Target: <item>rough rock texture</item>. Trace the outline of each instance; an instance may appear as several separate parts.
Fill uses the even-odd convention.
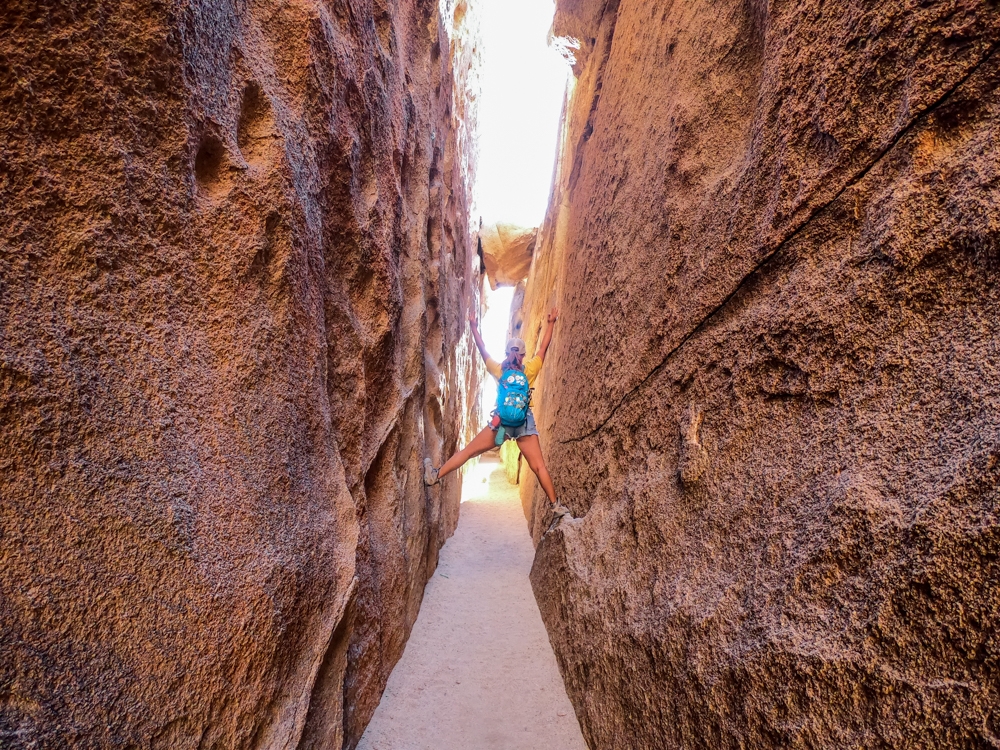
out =
[[[491,286],[494,290],[500,286],[515,286],[526,278],[530,267],[537,234],[537,228],[527,228],[504,223],[486,225],[480,229],[479,237],[482,245],[483,261]]]
[[[578,517],[540,541],[531,579],[585,734],[593,748],[951,748],[1000,746],[1000,611],[1000,526],[997,485],[1000,475],[1000,141],[1000,6],[993,0],[919,3],[725,0],[716,3],[560,2],[554,30],[578,38],[577,80],[567,108],[557,181],[528,282],[523,328],[530,348],[552,295],[563,310],[542,376],[536,413],[557,491]],[[540,537],[541,492],[524,496]]]
[[[465,423],[477,386],[464,312],[479,294],[467,219],[468,140],[474,109],[463,97],[472,58],[464,7],[417,0],[139,0],[116,3],[9,0],[0,15],[0,746],[7,748],[338,748],[355,744],[403,647],[440,546],[457,523],[459,482],[426,492],[419,475],[422,456],[447,454],[467,438]],[[461,87],[453,89],[452,59]]]

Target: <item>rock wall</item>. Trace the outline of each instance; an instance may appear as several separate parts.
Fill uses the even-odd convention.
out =
[[[715,3],[559,0],[553,33],[578,52],[552,203],[537,244],[523,312],[529,349],[552,301],[563,310],[541,379],[537,417],[557,491],[578,517],[541,539],[541,492],[529,484],[525,498],[539,545],[531,580],[586,737],[593,748],[956,748],[1000,745],[999,640],[1000,474],[1000,192],[1000,9],[995,0],[916,3],[726,0]]]
[[[118,3],[9,1],[0,14],[0,534],[0,744],[5,748],[353,748],[401,652],[441,545],[457,522],[460,479],[426,492],[421,479],[421,457],[448,454],[465,439],[478,383],[464,317],[479,295],[478,258],[470,242],[466,184],[471,177],[475,46],[465,3],[418,0],[140,0]]]

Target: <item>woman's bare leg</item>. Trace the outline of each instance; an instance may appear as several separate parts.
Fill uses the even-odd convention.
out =
[[[472,441],[446,461],[441,467],[438,472],[439,479],[461,467],[465,462],[474,457],[486,452],[495,446],[495,431],[487,427],[474,437]]]
[[[538,435],[529,435],[517,439],[518,446],[529,466],[538,479],[546,495],[552,504],[556,504],[556,494],[541,451]]]

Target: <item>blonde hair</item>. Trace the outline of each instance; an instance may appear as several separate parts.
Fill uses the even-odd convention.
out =
[[[514,369],[518,369],[523,371],[524,367],[523,362],[518,362],[512,358],[512,357],[509,353],[508,355],[501,364],[501,370]]]

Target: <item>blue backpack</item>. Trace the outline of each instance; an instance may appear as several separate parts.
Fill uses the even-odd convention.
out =
[[[530,400],[530,389],[527,377],[524,372],[516,369],[509,369],[502,372],[497,391],[497,407],[496,412],[500,419],[501,425],[505,427],[518,427],[526,421],[528,408]]]

